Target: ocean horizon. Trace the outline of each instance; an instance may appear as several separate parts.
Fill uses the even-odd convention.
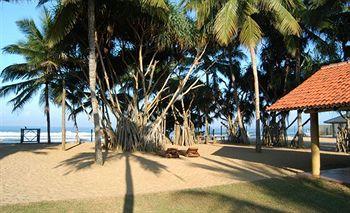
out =
[[[21,128],[26,128],[23,126],[0,126],[0,143],[20,143],[20,132]],[[79,130],[79,137],[81,141],[91,141],[91,132],[92,128],[88,127],[80,127]],[[51,127],[51,142],[56,143],[60,143],[61,141],[61,127]],[[44,126],[27,126],[27,128],[36,128],[40,129],[40,142],[42,143],[46,143],[47,141],[47,136],[46,127]],[[76,138],[75,128],[73,127],[67,127],[66,130],[67,130],[66,135],[66,141],[69,142],[75,142]],[[29,133],[25,136],[30,139],[36,136],[34,133]]]
[[[23,126],[0,126],[0,143],[20,143],[20,132],[21,128],[26,128]],[[79,127],[79,136],[80,140],[86,142],[90,142],[94,140],[94,134],[92,134],[92,127]],[[51,127],[51,143],[61,143],[61,127]],[[67,143],[76,141],[76,135],[74,127],[66,127],[66,139]],[[45,126],[28,126],[27,128],[40,128],[40,143],[47,143],[47,134]],[[248,129],[248,136],[251,138],[255,138],[255,129],[251,128],[252,129]],[[221,135],[221,128],[214,128],[214,133],[217,137]],[[294,136],[295,132],[296,132],[294,128],[287,131],[288,136]],[[25,136],[30,139],[36,136],[34,133],[29,133]],[[225,136],[227,135],[227,130],[223,128],[222,131],[222,135]],[[212,128],[210,134],[213,135]],[[200,130],[204,132],[204,128]]]

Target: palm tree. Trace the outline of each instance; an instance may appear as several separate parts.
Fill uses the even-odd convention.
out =
[[[78,73],[73,67],[71,70],[69,64],[73,62],[76,59],[65,56],[66,62],[62,67],[56,79],[52,83],[51,88],[52,86],[51,98],[52,102],[56,104],[61,106],[61,128],[62,138],[61,147],[64,152],[66,149],[65,144],[66,146],[66,109],[68,108],[71,113],[75,110],[73,109],[77,103],[83,99],[82,97],[77,95],[76,91],[80,91],[84,86],[80,85],[86,83],[86,81],[81,81],[81,79],[77,78]],[[73,118],[74,124],[77,131],[76,114],[74,113],[71,117]],[[74,91],[71,89],[74,88]]]
[[[0,96],[5,96],[11,93],[15,93],[15,97],[9,101],[13,104],[13,111],[17,110],[23,107],[34,95],[40,91],[40,102],[45,105],[44,111],[46,115],[48,143],[51,143],[50,130],[50,102],[49,98],[51,90],[52,83],[59,68],[60,60],[60,52],[57,47],[53,44],[48,35],[49,30],[53,23],[52,17],[48,10],[44,9],[42,26],[42,30],[38,28],[32,19],[25,19],[17,21],[17,25],[21,31],[25,34],[26,39],[5,47],[3,49],[4,53],[21,55],[25,58],[26,62],[19,64],[14,64],[7,67],[2,71],[1,75],[3,83],[6,83],[15,80],[21,80],[19,82],[8,84],[0,88]]]
[[[260,113],[259,84],[255,48],[263,37],[263,33],[259,25],[256,20],[256,16],[260,13],[267,13],[271,15],[274,26],[283,34],[290,34],[299,35],[300,28],[297,22],[287,9],[287,6],[293,6],[295,5],[293,0],[287,0],[283,1],[275,0],[253,0],[249,1],[243,0],[227,0],[220,2],[210,0],[198,1],[192,1],[190,0],[188,6],[197,9],[197,17],[200,23],[204,23],[206,19],[211,18],[215,16],[214,27],[216,38],[220,44],[226,45],[231,42],[233,38],[237,35],[240,42],[243,45],[249,50],[254,78],[255,104],[256,124],[256,151],[261,153],[260,120]]]
[[[233,97],[235,104],[237,107],[237,118],[240,134],[242,138],[243,143],[247,144],[249,143],[249,139],[243,123],[243,119],[241,110],[240,101],[238,96],[237,79],[236,79],[239,75],[240,67],[238,59],[239,60],[244,59],[246,55],[238,50],[238,46],[235,44],[233,44],[233,47],[229,47],[229,52],[230,50],[231,55],[229,55],[228,63],[230,67],[230,71],[227,73],[225,73],[228,79],[230,79],[231,85],[233,89]],[[235,57],[237,58],[232,58]]]
[[[96,39],[95,30],[96,32],[95,25],[95,0],[88,0],[88,32],[89,54],[89,81],[91,97],[92,110],[94,126],[95,136],[95,160],[97,164],[102,165],[103,161],[100,132],[100,121],[98,109],[98,103],[96,95],[96,66],[97,68],[96,59]]]

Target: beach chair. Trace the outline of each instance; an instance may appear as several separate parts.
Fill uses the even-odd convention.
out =
[[[185,152],[185,150],[181,150],[180,153],[182,155],[186,157],[199,157],[200,155],[198,152],[198,148],[190,148],[192,147],[188,148]]]
[[[181,157],[179,155],[179,150],[176,148],[168,148],[167,150],[159,154],[162,156],[168,158],[177,158]]]

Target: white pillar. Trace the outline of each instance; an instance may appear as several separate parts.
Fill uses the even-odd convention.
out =
[[[311,143],[312,163],[312,175],[315,177],[319,177],[320,173],[320,154],[319,135],[319,130],[318,117],[318,113],[317,111],[313,111],[310,113],[311,123]]]

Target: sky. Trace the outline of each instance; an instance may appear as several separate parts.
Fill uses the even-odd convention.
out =
[[[6,46],[14,43],[24,38],[23,35],[17,27],[15,22],[24,18],[32,18],[37,24],[39,27],[41,12],[42,14],[42,8],[36,6],[35,2],[23,1],[20,3],[8,3],[1,1],[0,4],[0,49]],[[12,112],[12,105],[7,103],[14,95],[12,94],[4,98],[0,98],[0,127],[9,126],[25,126],[29,127],[38,126],[46,126],[46,118],[43,112],[43,106],[39,106],[39,95],[35,97],[21,109],[15,112]],[[4,54],[1,49],[0,56],[0,71],[1,71],[8,66],[15,63],[20,63],[24,61],[22,57],[15,55]],[[51,127],[60,127],[61,123],[61,109],[58,107],[51,104]],[[82,127],[90,127],[91,123],[86,116],[80,115],[78,118],[78,124]],[[72,128],[73,123],[69,120],[67,126]],[[0,80],[0,86],[6,85],[1,80]]]
[[[32,18],[39,26],[40,20],[40,15],[42,11],[42,8],[38,8],[35,3],[24,1],[21,3],[8,3],[1,1],[0,4],[0,49],[8,45],[23,39],[23,34],[18,29],[15,22],[18,20],[25,18]],[[0,127],[9,126],[25,126],[29,127],[38,126],[46,126],[46,121],[43,111],[43,106],[39,106],[39,95],[35,97],[21,109],[15,112],[12,112],[12,105],[7,103],[13,97],[13,94],[4,98],[0,98]],[[3,54],[1,50],[0,55],[0,71],[11,64],[24,62],[23,58],[17,55],[13,55]],[[61,121],[61,109],[57,106],[51,105],[51,127],[60,127]],[[86,115],[78,115],[78,123],[80,127],[91,127],[91,123]],[[335,112],[325,112],[320,114],[320,123],[337,115]],[[293,121],[296,115],[296,111],[290,113],[289,121]],[[72,128],[73,123],[69,120],[67,126]],[[303,120],[307,119],[309,115],[304,113]],[[0,79],[0,86],[6,85]],[[214,126],[219,125],[219,122],[215,122]],[[250,64],[248,60],[246,64]]]

